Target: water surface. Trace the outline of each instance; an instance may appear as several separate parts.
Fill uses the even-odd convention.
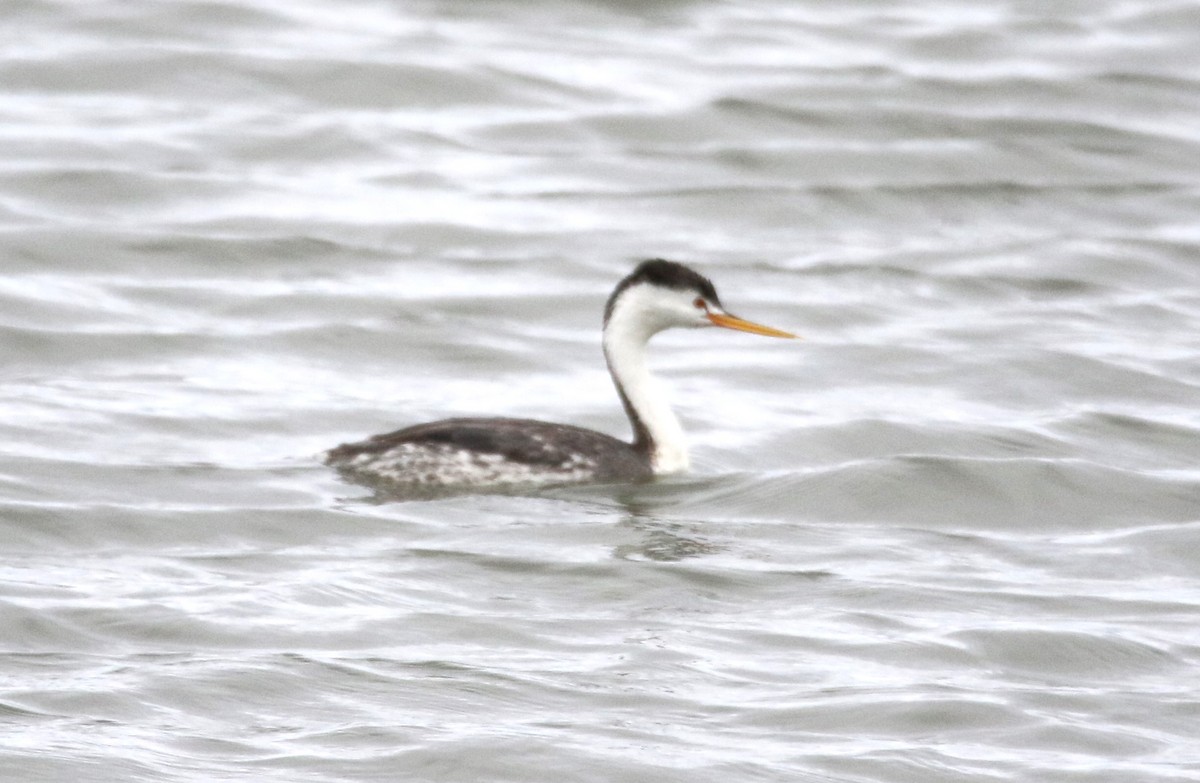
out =
[[[1200,413],[1200,70],[1200,13],[1189,3],[857,3],[561,3],[77,2],[23,0],[5,5],[0,81],[0,583],[0,777],[17,781],[468,780],[1183,781],[1200,777]],[[379,504],[320,465],[319,453],[337,443],[428,419],[473,414],[532,416],[626,434],[597,343],[600,311],[611,288],[641,257],[675,257],[712,276],[731,311],[805,335],[796,344],[712,331],[662,335],[653,354],[692,440],[693,473],[653,484]]]

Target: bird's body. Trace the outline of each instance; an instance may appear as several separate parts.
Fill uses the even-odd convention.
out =
[[[351,480],[379,487],[420,489],[425,488],[632,482],[688,469],[689,460],[682,428],[645,365],[645,347],[651,336],[669,327],[719,326],[771,336],[794,336],[726,314],[710,281],[684,266],[667,260],[645,261],[617,285],[605,308],[603,346],[608,367],[634,431],[633,443],[584,428],[526,419],[500,418],[457,418],[422,424],[336,447],[327,453],[326,462]]]
[[[644,480],[653,475],[647,460],[629,443],[585,428],[526,419],[498,418],[456,418],[414,426],[357,443],[342,445],[329,452],[328,461],[346,474],[394,484],[465,486],[503,484],[555,484],[585,482],[622,482]]]

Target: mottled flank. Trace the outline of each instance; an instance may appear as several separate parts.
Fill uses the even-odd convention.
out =
[[[326,456],[326,464],[336,468],[346,479],[374,486],[427,488],[490,485],[524,485],[539,486],[583,482],[622,482],[644,480],[651,476],[648,461],[628,443],[587,429],[523,419],[489,418],[457,418],[419,425],[333,448]]]

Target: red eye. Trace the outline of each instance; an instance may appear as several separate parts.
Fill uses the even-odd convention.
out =
[[[698,297],[694,300],[693,305],[698,309],[707,310],[707,305],[703,298]]]

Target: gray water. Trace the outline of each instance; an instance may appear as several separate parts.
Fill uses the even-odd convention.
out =
[[[1191,781],[1200,777],[1200,6],[1188,2],[628,3],[7,0],[0,13],[0,779],[7,781]],[[685,260],[713,278],[732,312],[805,335],[801,343],[706,331],[662,335],[652,348],[692,442],[693,473],[653,484],[378,503],[319,464],[324,448],[419,421],[464,414],[531,416],[627,434],[597,343],[601,307],[614,282],[649,255]]]

